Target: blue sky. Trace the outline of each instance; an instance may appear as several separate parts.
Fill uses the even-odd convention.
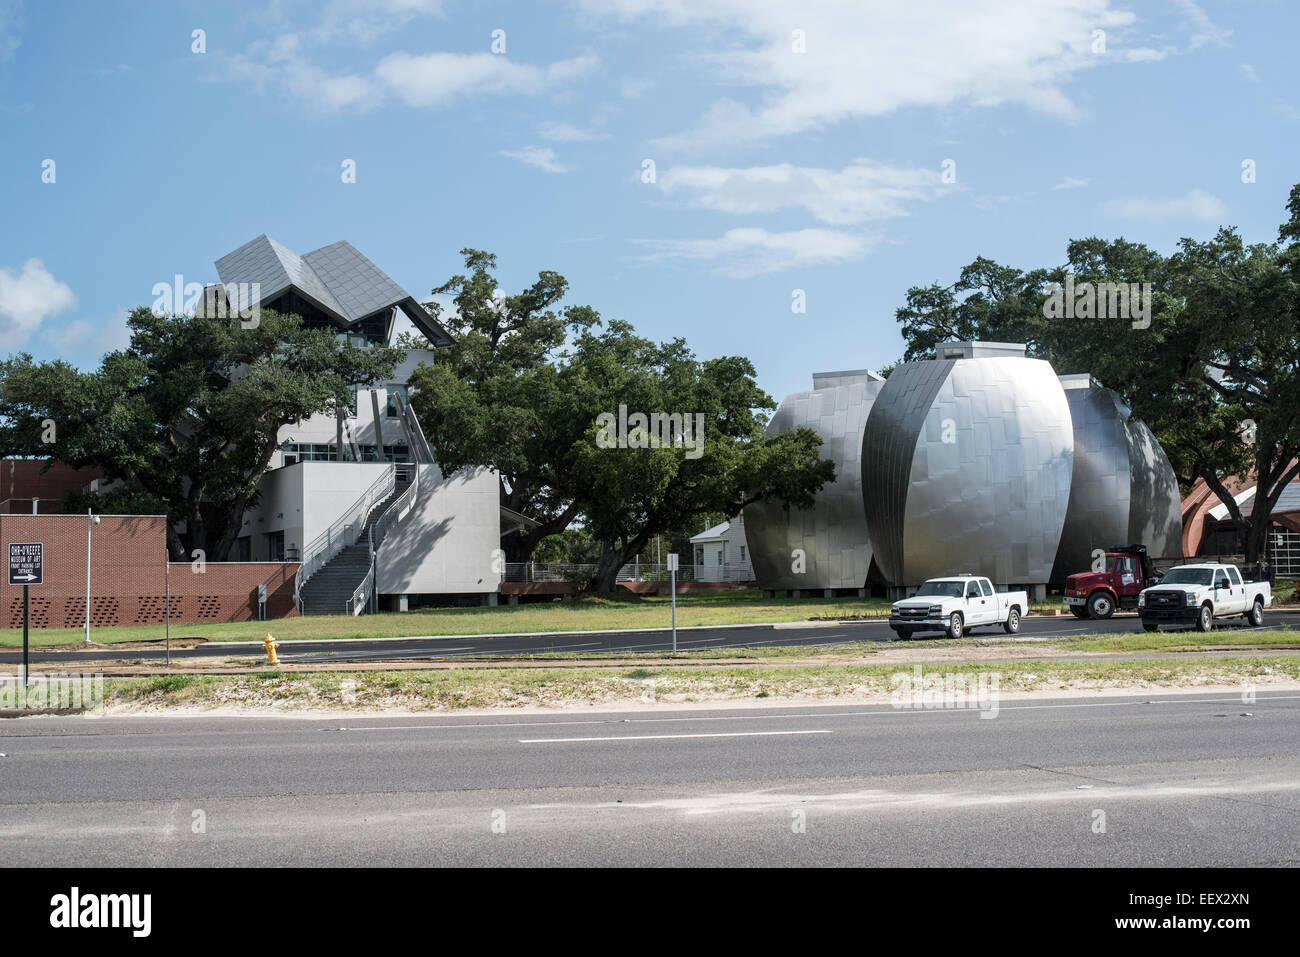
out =
[[[503,286],[512,291],[546,268],[571,280],[571,302],[586,303],[656,339],[684,336],[699,355],[748,354],[773,397],[809,388],[812,371],[883,366],[904,350],[894,315],[910,285],[949,281],[978,254],[1026,268],[1059,263],[1072,236],[1128,237],[1169,252],[1181,236],[1209,237],[1220,224],[1236,225],[1250,241],[1274,241],[1289,188],[1300,179],[1300,68],[1294,55],[1300,8],[1290,2],[915,0],[899,3],[732,0],[598,0],[189,3],[0,2],[0,355],[19,350],[89,365],[124,341],[123,310],[151,302],[155,282],[216,280],[213,260],[263,232],[301,253],[346,237],[419,299],[458,269],[464,245],[497,252]],[[805,291],[806,313],[791,312],[793,290]],[[342,182],[343,161],[356,161],[356,183]],[[1255,183],[1242,182],[1243,161],[1255,161]],[[54,160],[54,182],[42,182],[44,161]],[[504,53],[492,52],[496,30],[504,31]]]

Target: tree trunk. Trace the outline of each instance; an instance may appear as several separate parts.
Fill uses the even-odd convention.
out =
[[[625,548],[615,548],[606,543],[602,543],[602,549],[595,572],[589,582],[587,590],[592,592],[607,593],[613,593],[617,587],[617,575],[624,563]]]
[[[628,560],[639,553],[651,536],[652,532],[644,531],[621,546],[613,546],[608,543],[602,543],[602,551],[595,571],[588,585],[588,591],[610,594],[616,590],[618,573]]]

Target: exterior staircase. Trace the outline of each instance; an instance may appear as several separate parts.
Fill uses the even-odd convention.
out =
[[[304,583],[301,594],[303,615],[351,614],[349,603],[357,589],[371,572],[370,534],[373,527],[393,503],[410,485],[414,467],[404,468],[398,466],[393,492],[370,512],[355,544],[343,548]]]

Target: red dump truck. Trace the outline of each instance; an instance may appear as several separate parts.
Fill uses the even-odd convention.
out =
[[[1139,595],[1143,589],[1159,583],[1160,576],[1156,574],[1148,556],[1146,547],[1140,543],[1108,547],[1104,556],[1104,567],[1100,555],[1095,567],[1102,569],[1070,575],[1065,584],[1064,601],[1077,618],[1108,619],[1116,609],[1137,609]]]

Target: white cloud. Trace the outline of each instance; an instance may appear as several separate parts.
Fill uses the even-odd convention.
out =
[[[272,40],[257,40],[247,51],[224,60],[226,77],[251,83],[261,91],[288,92],[309,109],[325,113],[347,110],[366,111],[395,98],[409,106],[441,108],[473,95],[538,95],[586,75],[599,60],[590,53],[540,66],[521,63],[487,52],[469,54],[438,52],[423,54],[396,52],[383,57],[368,70],[332,73],[316,65],[303,49],[310,46],[299,34],[285,33]]]
[[[1071,176],[1067,176],[1051,188],[1053,190],[1066,190],[1083,188],[1090,184],[1090,179]]]
[[[600,140],[609,138],[609,134],[584,130],[571,124],[559,122],[544,122],[539,128],[540,135],[545,139],[560,142],[578,142]]]
[[[595,56],[585,55],[540,67],[518,63],[491,53],[462,54],[437,52],[421,55],[402,53],[391,54],[379,62],[374,71],[375,78],[397,97],[411,106],[442,106],[457,98],[475,94],[504,94],[537,95],[589,72],[597,62]]]
[[[1255,83],[1261,83],[1262,79],[1255,67],[1251,64],[1247,63],[1241,63],[1239,68],[1245,78],[1249,81]]]
[[[91,366],[95,366],[106,353],[126,348],[130,342],[130,330],[126,323],[131,310],[123,308],[116,310],[106,321],[96,322],[79,319],[66,324],[57,330],[51,329],[44,331],[41,337],[51,346],[62,351],[65,355],[74,354],[85,358]]]
[[[383,36],[404,27],[412,20],[418,17],[443,14],[443,0],[368,0],[360,5],[353,0],[329,0],[321,12],[320,25],[313,31],[320,40],[326,41],[345,36],[365,44],[371,43]]]
[[[623,81],[620,86],[620,94],[624,99],[634,100],[642,98],[654,88],[654,80],[642,78],[632,78]]]
[[[530,145],[517,150],[500,150],[497,154],[540,169],[548,173],[559,174],[568,172],[569,168],[559,161],[555,153],[551,148],[534,146]]]
[[[863,258],[877,244],[877,239],[843,231],[817,228],[775,233],[759,228],[738,228],[727,231],[718,239],[635,239],[631,241],[648,251],[638,259],[643,262],[685,261],[711,263],[716,274],[737,278],[742,278],[800,267],[808,267],[840,263]]]
[[[1177,6],[1181,8],[1188,25],[1191,35],[1187,50],[1192,51],[1209,44],[1222,46],[1227,44],[1232,31],[1221,28],[1211,21],[1208,15],[1192,0],[1174,0]]]
[[[727,85],[760,91],[754,104],[731,98],[716,99],[693,128],[658,141],[666,149],[763,141],[816,129],[851,118],[885,115],[908,107],[987,106],[1015,104],[1072,122],[1079,114],[1065,87],[1079,72],[1122,58],[1124,40],[1137,19],[1133,13],[1114,9],[1110,0],[916,0],[844,0],[815,4],[790,0],[575,0],[589,16],[695,28],[711,45],[696,54]],[[1093,29],[1106,29],[1110,54],[1102,57],[1091,52]],[[807,53],[792,52],[792,29],[804,30]]]
[[[0,63],[4,63],[9,59],[20,44],[17,34],[23,23],[18,0],[0,0]]]
[[[811,213],[818,221],[838,226],[905,216],[911,203],[932,200],[953,186],[942,184],[939,171],[890,166],[859,158],[841,171],[787,164],[746,168],[724,168],[713,166],[675,166],[659,174],[657,185],[666,196],[685,194],[689,206],[739,214],[767,213],[798,206]]]
[[[1210,222],[1222,222],[1228,213],[1225,204],[1215,197],[1199,189],[1192,189],[1185,196],[1159,200],[1143,196],[1126,198],[1107,202],[1101,207],[1104,213],[1121,218],[1145,219],[1192,218]]]
[[[69,287],[53,277],[40,259],[27,259],[20,269],[0,267],[0,344],[10,347],[20,345],[48,317],[76,306],[77,298]]]

